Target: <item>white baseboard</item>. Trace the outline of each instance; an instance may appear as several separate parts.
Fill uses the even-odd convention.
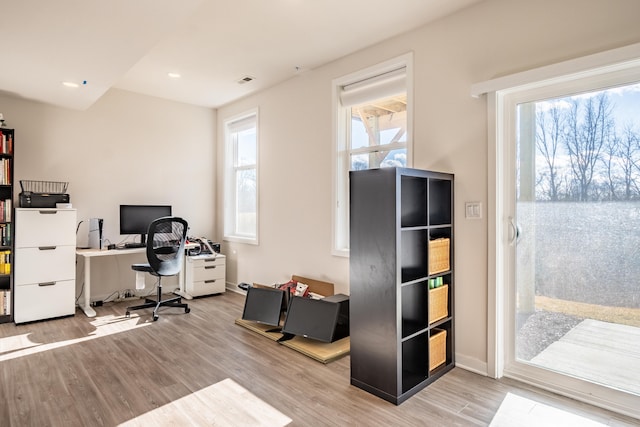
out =
[[[456,352],[455,359],[455,366],[483,376],[488,376],[488,368],[487,363],[472,357],[457,353]]]
[[[238,293],[242,295],[246,295],[246,292],[237,287],[237,286],[238,285],[227,282],[226,283],[226,290],[233,292]]]

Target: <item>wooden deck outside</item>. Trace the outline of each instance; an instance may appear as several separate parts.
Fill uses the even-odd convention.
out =
[[[585,319],[561,338],[530,361],[535,364],[549,369],[636,394],[640,396],[640,328],[590,319]]]

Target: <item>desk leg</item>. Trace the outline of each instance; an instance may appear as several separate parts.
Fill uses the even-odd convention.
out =
[[[174,291],[174,294],[178,295],[188,300],[194,299],[191,295],[186,292],[185,278],[184,269],[185,265],[183,263],[183,268],[180,270],[178,279],[179,283],[179,290]],[[186,256],[185,258],[185,264],[186,262]]]
[[[84,270],[84,301],[79,303],[79,307],[83,310],[87,317],[95,317],[97,312],[93,309],[90,304],[90,276],[91,278],[90,269],[90,261],[91,257],[87,256],[83,258],[85,263]]]

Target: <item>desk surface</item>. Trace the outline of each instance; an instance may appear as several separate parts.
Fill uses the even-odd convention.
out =
[[[143,248],[137,248],[115,249],[110,250],[108,249],[76,249],[76,254],[86,257],[104,256],[113,255],[123,255],[137,253],[142,253],[146,251],[146,248],[142,247]]]
[[[138,253],[142,253],[146,252],[146,247],[138,247],[140,248],[135,248],[107,249],[97,249],[93,248],[89,249],[76,248],[76,254],[86,257],[104,256],[115,255],[122,255]],[[191,249],[195,248],[200,245],[196,243],[190,243],[185,245],[185,249]]]

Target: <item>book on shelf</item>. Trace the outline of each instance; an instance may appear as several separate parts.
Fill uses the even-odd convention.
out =
[[[11,161],[10,159],[2,158],[4,159],[0,159],[0,185],[11,185]]]
[[[11,160],[9,159],[3,158],[5,159],[0,159],[0,184],[5,185],[11,185]]]
[[[0,315],[10,315],[11,313],[11,291],[9,290],[0,290]]]
[[[13,133],[5,131],[3,132],[0,128],[0,154],[12,154],[13,150]]]
[[[10,274],[11,272],[11,251],[9,250],[3,250],[5,251],[0,251],[0,274]]]
[[[10,199],[6,199],[4,200],[0,200],[0,222],[11,222],[12,218],[12,200]]]
[[[3,246],[11,246],[11,223],[2,223],[4,224],[0,224],[0,245]]]

